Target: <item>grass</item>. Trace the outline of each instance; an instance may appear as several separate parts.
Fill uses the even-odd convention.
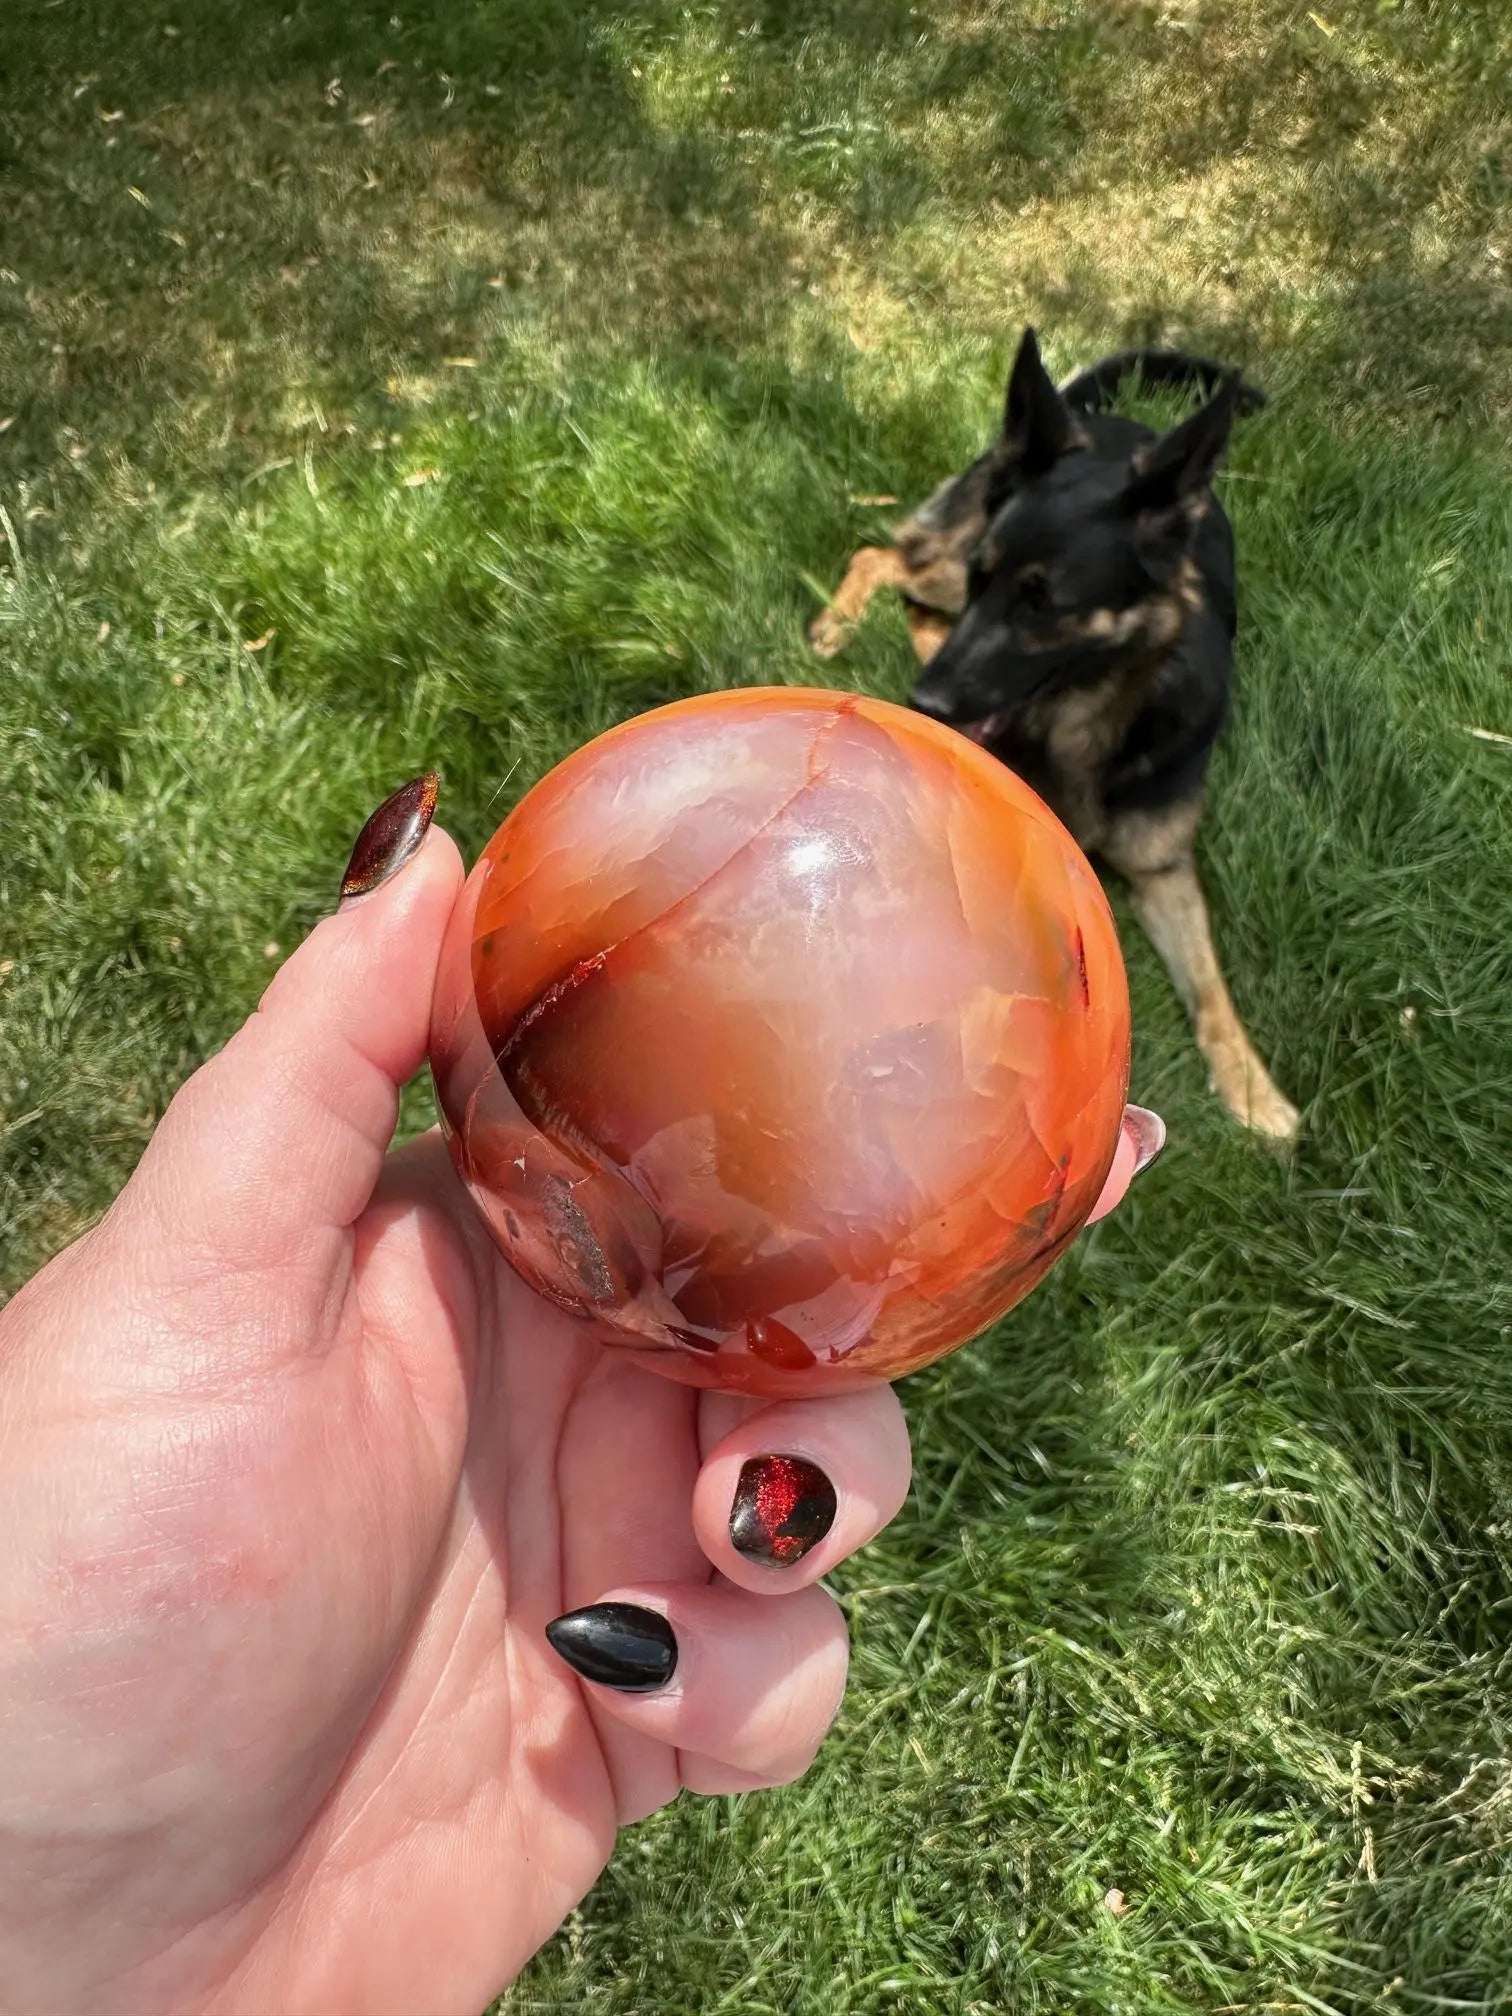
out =
[[[509,2011],[1137,2016],[1512,2009],[1512,1367],[1505,1117],[1512,1099],[1512,747],[1470,733],[1510,734],[1512,20],[1497,0],[971,5],[968,0],[740,0],[729,6],[243,0],[237,11],[10,0],[0,75],[0,567],[0,1267],[13,1284],[97,1212],[129,1170],[173,1086],[244,1015],[274,963],[320,913],[361,818],[402,777],[439,760],[449,824],[474,852],[529,781],[599,727],[668,697],[739,682],[813,679],[801,623],[856,541],[982,441],[1015,331],[1033,316],[1064,366],[1118,342],[1165,336],[1243,360],[1277,400],[1238,440],[1228,484],[1246,586],[1242,696],[1218,765],[1205,868],[1236,997],[1309,1129],[1289,1163],[1259,1153],[1219,1115],[1153,957],[1130,935],[1139,1093],[1168,1115],[1175,1141],[1159,1170],[998,1333],[905,1387],[919,1477],[908,1511],[841,1579],[857,1652],[843,1725],[809,1782],[782,1794],[678,1808],[629,1835],[604,1882],[502,2005]],[[884,609],[826,677],[897,696],[911,669],[901,620]]]

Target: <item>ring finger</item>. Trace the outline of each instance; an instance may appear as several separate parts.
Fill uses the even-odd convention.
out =
[[[869,1391],[829,1398],[780,1402],[756,1407],[727,1395],[706,1396],[702,1422],[706,1452],[693,1494],[694,1529],[701,1549],[719,1572],[741,1588],[762,1595],[784,1594],[814,1582],[871,1540],[897,1513],[907,1494],[910,1476],[909,1442],[903,1411],[891,1386],[880,1385]]]

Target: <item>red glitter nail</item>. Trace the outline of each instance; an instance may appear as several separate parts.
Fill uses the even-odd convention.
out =
[[[836,1515],[837,1501],[834,1485],[820,1468],[806,1459],[791,1455],[769,1455],[747,1461],[741,1471],[730,1520],[731,1543],[746,1559],[769,1566],[785,1567],[802,1558],[828,1534]]]

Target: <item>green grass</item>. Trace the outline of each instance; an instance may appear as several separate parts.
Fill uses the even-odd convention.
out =
[[[353,831],[386,789],[437,761],[448,823],[474,852],[515,797],[572,745],[645,705],[734,682],[813,679],[801,623],[853,544],[888,515],[860,498],[916,495],[985,438],[1012,336],[1032,316],[1064,367],[1123,340],[1168,337],[1242,359],[1277,400],[1240,435],[1228,484],[1246,588],[1241,704],[1217,766],[1205,866],[1234,993],[1309,1131],[1290,1163],[1255,1150],[1220,1116],[1154,958],[1131,934],[1139,1093],[1168,1115],[1174,1143],[1159,1169],[996,1334],[903,1388],[917,1447],[917,1491],[895,1528],[840,1578],[857,1652],[843,1725],[809,1782],[782,1794],[678,1808],[628,1836],[602,1885],[506,2000],[508,2011],[1139,2016],[1512,2010],[1512,1333],[1505,1119],[1512,1101],[1512,748],[1469,731],[1512,734],[1511,17],[1498,0],[971,5],[968,0],[739,0],[733,5],[246,0],[232,10],[8,0],[0,66],[0,1190],[4,1278],[13,1284],[96,1213],[128,1171],[176,1082],[245,1015],[273,964],[327,905]],[[882,609],[831,676],[897,696],[911,673],[903,623]]]

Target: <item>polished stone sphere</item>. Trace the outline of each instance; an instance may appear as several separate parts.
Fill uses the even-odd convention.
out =
[[[430,1056],[454,1161],[503,1252],[526,1282],[601,1338],[690,1383],[761,1393],[815,1393],[901,1376],[970,1339],[1038,1283],[1092,1211],[1114,1156],[1126,1091],[1130,1030],[1125,974],[1109,909],[1089,864],[1043,802],[998,761],[955,732],[886,702],[798,689],[749,689],[689,700],[631,720],[566,759],[522,800],[485,849],[452,916],[439,971]]]

